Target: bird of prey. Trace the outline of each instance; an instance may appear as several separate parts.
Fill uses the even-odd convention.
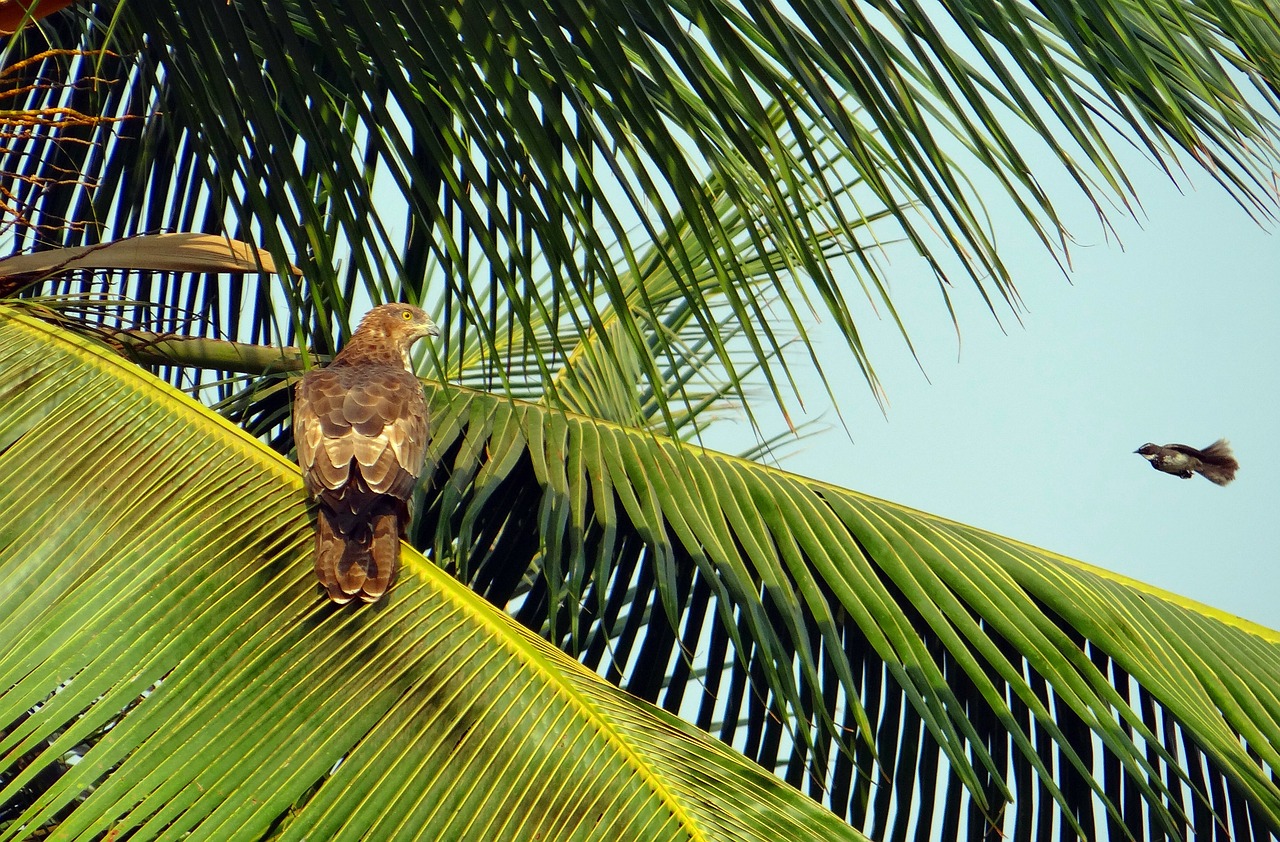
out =
[[[1156,470],[1190,479],[1193,473],[1199,473],[1214,484],[1225,485],[1232,481],[1239,467],[1225,439],[1220,439],[1202,450],[1180,444],[1156,445],[1148,442],[1135,451],[1149,461]]]
[[[406,535],[409,518],[408,503],[422,469],[428,435],[428,415],[422,385],[412,371],[408,350],[420,337],[439,335],[438,328],[422,309],[404,304],[387,304],[368,311],[353,336],[327,367],[307,372],[296,386],[293,427],[297,456],[307,491],[318,500],[315,566],[317,577],[334,603],[346,603],[357,597],[368,604],[381,598],[396,579],[401,538]]]

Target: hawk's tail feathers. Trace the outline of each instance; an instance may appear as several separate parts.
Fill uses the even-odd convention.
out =
[[[367,524],[352,524],[353,528],[345,528],[338,515],[321,504],[318,510],[315,557],[315,569],[317,577],[333,603],[344,604],[357,597],[366,604],[379,600],[392,585],[397,575],[400,546],[400,530],[396,511],[378,507],[370,517]]]
[[[400,549],[400,532],[395,512],[380,512],[371,519],[371,538],[368,552],[370,564],[365,571],[365,578],[359,595],[361,600],[367,603],[377,601],[389,590],[397,575]]]
[[[1202,466],[1199,471],[1205,478],[1219,485],[1225,485],[1233,480],[1239,466],[1230,449],[1227,440],[1220,439],[1201,451],[1202,457]]]

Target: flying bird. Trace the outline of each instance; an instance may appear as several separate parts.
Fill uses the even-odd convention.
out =
[[[1193,473],[1199,473],[1214,484],[1225,485],[1232,481],[1239,467],[1225,439],[1220,439],[1202,450],[1180,444],[1156,445],[1148,442],[1135,451],[1149,461],[1156,470],[1190,479]]]
[[[326,368],[308,371],[296,386],[293,427],[297,456],[307,490],[318,502],[315,562],[317,577],[334,603],[346,603],[357,597],[367,604],[379,600],[391,586],[397,574],[401,538],[406,535],[410,516],[408,503],[423,467],[429,425],[423,387],[412,371],[408,350],[420,337],[440,335],[437,327],[422,309],[404,304],[387,304],[369,310],[343,349]]]

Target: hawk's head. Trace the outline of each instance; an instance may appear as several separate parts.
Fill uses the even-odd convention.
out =
[[[351,353],[344,349],[344,356],[349,358],[357,356],[383,356],[389,352],[399,356],[406,368],[411,368],[408,349],[420,338],[439,335],[438,327],[424,311],[412,305],[395,303],[383,305],[374,308],[365,315],[347,346]]]

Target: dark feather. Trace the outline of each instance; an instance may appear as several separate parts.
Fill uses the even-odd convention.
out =
[[[1218,485],[1226,485],[1234,479],[1239,466],[1230,449],[1227,440],[1221,438],[1200,452],[1200,459],[1203,464],[1199,471],[1203,476]]]

